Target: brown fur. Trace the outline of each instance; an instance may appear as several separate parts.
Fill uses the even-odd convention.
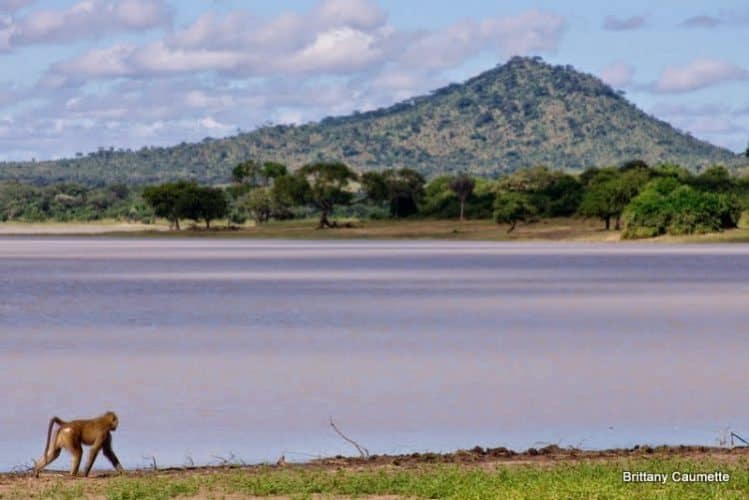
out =
[[[110,411],[95,419],[75,420],[67,422],[55,417],[50,420],[48,428],[47,440],[44,453],[35,466],[34,474],[37,478],[41,470],[57,458],[58,458],[63,447],[73,455],[71,470],[73,476],[77,475],[83,453],[82,445],[90,446],[88,459],[84,471],[84,476],[88,476],[100,449],[120,474],[124,470],[112,449],[112,443],[111,432],[116,430],[118,425],[118,416]],[[52,430],[55,424],[60,425],[52,440]]]

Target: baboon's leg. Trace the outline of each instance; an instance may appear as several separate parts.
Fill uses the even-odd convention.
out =
[[[35,477],[38,477],[41,470],[58,458],[61,452],[61,447],[51,446],[49,450],[47,450],[43,456],[38,460],[34,470]]]
[[[90,448],[86,465],[84,469],[84,476],[88,477],[90,471],[100,450],[102,447],[103,443],[97,440]]]
[[[83,452],[82,448],[79,444],[77,447],[70,450],[72,455],[71,475],[77,476]]]
[[[110,461],[113,466],[118,472],[122,473],[123,469],[118,459],[113,450],[112,445],[112,440],[110,434],[105,441],[102,448],[104,456]]]

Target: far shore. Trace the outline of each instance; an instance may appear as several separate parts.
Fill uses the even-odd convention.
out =
[[[20,222],[0,223],[0,236],[58,236],[188,238],[194,237],[319,240],[375,239],[392,240],[514,241],[544,241],[609,243],[622,241],[619,231],[603,229],[601,221],[570,218],[559,218],[518,225],[514,231],[508,233],[506,225],[498,225],[488,220],[469,220],[462,222],[455,220],[412,219],[398,220],[369,220],[339,219],[340,225],[351,226],[331,229],[317,229],[315,220],[299,220],[267,223],[262,225],[247,224],[231,227],[224,221],[215,221],[209,231],[204,226],[184,223],[181,231],[172,231],[164,220],[153,224],[131,223],[117,221],[24,223]],[[749,242],[749,226],[743,224],[740,228],[718,233],[681,236],[665,236],[649,239],[627,241],[677,243],[744,243]]]

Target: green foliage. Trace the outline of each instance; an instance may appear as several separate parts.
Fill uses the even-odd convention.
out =
[[[384,174],[380,172],[370,171],[361,175],[360,184],[361,182],[361,188],[367,201],[377,204],[389,201],[389,193]]]
[[[298,170],[297,175],[307,180],[309,184],[309,201],[315,205],[320,211],[320,227],[332,227],[328,218],[335,206],[349,204],[353,198],[353,193],[348,189],[350,182],[357,179],[357,174],[342,162],[319,162],[306,165]]]
[[[261,187],[252,190],[237,202],[237,206],[250,216],[259,224],[267,222],[273,214],[274,208],[274,203],[270,188],[265,188]]]
[[[494,219],[497,224],[509,224],[508,233],[512,232],[515,228],[518,222],[528,222],[534,219],[537,214],[536,208],[528,195],[520,192],[511,192],[501,193],[497,195],[494,206]]]
[[[538,215],[544,217],[550,217],[569,216],[577,212],[583,195],[583,186],[579,180],[571,175],[556,171],[551,171],[548,167],[538,166],[530,169],[522,170],[500,180],[498,186],[499,192],[521,192],[528,195]]]
[[[143,210],[144,206],[139,194],[121,185],[91,188],[73,184],[63,184],[41,187],[32,186],[15,182],[0,183],[0,221],[16,221],[37,222],[51,220],[62,222],[71,221],[90,221],[102,219],[113,219],[148,222],[153,217],[153,213],[147,210]]]
[[[167,183],[156,186],[149,186],[144,189],[142,194],[143,198],[150,206],[157,217],[161,217],[167,219],[174,228],[179,230],[179,219],[184,217],[181,211],[181,206],[185,191],[195,184],[181,181],[174,183]]]
[[[585,217],[594,217],[599,218],[605,222],[605,228],[610,230],[610,222],[613,217],[616,221],[616,229],[620,228],[620,218],[624,209],[651,177],[651,172],[645,168],[636,167],[625,170],[613,168],[599,169],[587,178],[587,186],[579,207],[579,214]]]
[[[424,186],[426,182],[421,174],[411,169],[404,168],[402,169],[389,169],[382,172],[366,172],[361,177],[361,189],[366,200],[377,205],[388,204],[391,217],[408,217],[419,213],[419,205],[424,196]]]
[[[210,221],[228,216],[229,205],[224,191],[218,188],[197,186],[194,182],[178,182],[146,187],[143,191],[143,198],[150,205],[157,216],[165,218],[170,221],[171,225],[179,231],[179,219],[190,219],[196,221],[205,220],[206,228],[210,228]]]
[[[696,188],[703,191],[727,193],[732,192],[736,189],[736,182],[729,171],[725,167],[719,166],[711,166],[699,175],[691,179],[690,184]]]
[[[577,72],[570,67],[549,65],[532,58],[513,57],[509,62],[466,81],[385,108],[300,126],[271,126],[232,137],[170,147],[147,147],[136,151],[103,149],[79,158],[52,161],[0,164],[0,179],[15,179],[38,184],[68,182],[91,185],[121,182],[139,186],[190,178],[209,185],[227,182],[236,166],[253,157],[286,162],[293,168],[313,162],[343,159],[359,171],[379,170],[396,166],[408,166],[429,177],[458,170],[473,175],[505,174],[542,163],[567,172],[591,165],[617,165],[627,158],[640,158],[653,165],[671,160],[692,169],[718,163],[732,167],[744,162],[731,152],[683,134],[666,123],[648,116],[593,76]],[[242,174],[254,185],[264,185],[260,178]]]
[[[622,236],[628,239],[647,238],[667,234],[679,235],[712,232],[736,227],[741,214],[740,206],[735,195],[701,191],[687,185],[680,185],[675,178],[661,178],[652,182],[636,197],[632,201],[626,209],[623,217],[625,226]]]

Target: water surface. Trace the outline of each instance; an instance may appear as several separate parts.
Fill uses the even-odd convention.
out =
[[[122,421],[114,447],[127,467],[146,465],[154,455],[159,465],[214,462],[231,455],[248,462],[274,460],[284,452],[288,459],[353,452],[327,425],[331,415],[342,429],[374,452],[445,451],[477,445],[522,448],[550,443],[587,447],[626,446],[638,443],[714,443],[722,428],[749,433],[749,406],[743,400],[749,386],[749,246],[709,246],[455,243],[439,242],[315,242],[54,238],[0,239],[0,395],[0,470],[7,470],[41,454],[49,416],[89,416],[114,408]],[[54,464],[67,469],[68,456]]]

